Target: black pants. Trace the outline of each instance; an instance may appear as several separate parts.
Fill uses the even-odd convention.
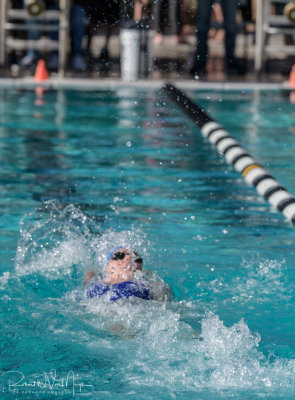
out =
[[[212,6],[215,0],[198,0],[197,17],[197,49],[195,65],[200,68],[204,68],[208,57],[208,46],[207,42],[208,36],[208,32],[210,28],[211,20]],[[227,67],[230,67],[234,60],[235,43],[237,27],[236,20],[237,0],[220,0],[219,2],[222,7],[224,20],[225,38],[225,45],[226,61]]]
[[[154,30],[155,28],[156,32],[161,32],[161,12],[163,5],[167,3],[168,8],[169,28],[169,33],[175,35],[178,33],[178,15],[177,17],[178,9],[178,0],[154,0],[153,2],[152,11]]]

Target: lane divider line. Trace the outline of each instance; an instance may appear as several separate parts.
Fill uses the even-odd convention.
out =
[[[211,143],[215,145],[218,152],[222,154],[228,163],[233,165],[236,170],[241,173],[247,183],[255,187],[258,193],[262,196],[273,206],[283,213],[284,216],[295,225],[295,197],[290,193],[256,161],[252,157],[224,128],[210,117],[205,111],[182,92],[173,85],[169,83],[163,87],[163,91],[191,118],[200,129],[203,136]]]

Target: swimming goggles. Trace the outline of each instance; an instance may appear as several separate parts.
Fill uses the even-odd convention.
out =
[[[112,260],[122,260],[124,259],[126,255],[130,255],[130,253],[118,252],[116,253],[114,253],[111,257]],[[136,257],[134,261],[138,263],[142,263],[143,261],[142,257],[139,256],[138,253],[134,252],[135,257]]]

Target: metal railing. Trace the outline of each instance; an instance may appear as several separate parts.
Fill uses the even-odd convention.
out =
[[[9,8],[9,0],[0,0],[0,66],[6,65],[7,57],[8,52],[12,50],[30,50],[48,51],[57,50],[59,55],[58,60],[58,75],[64,76],[67,58],[67,46],[69,26],[69,0],[59,0],[59,10],[46,10],[37,16],[33,16],[29,13],[27,8],[21,9],[17,9]],[[40,31],[40,38],[35,40],[23,39],[13,37],[10,32],[23,31],[27,32],[31,30]],[[56,40],[41,35],[43,32],[58,32],[58,39]]]
[[[289,44],[282,44],[281,42],[275,43],[267,43],[271,35],[294,35],[295,39],[295,22],[291,21],[284,15],[274,15],[271,8],[274,2],[279,3],[286,6],[290,2],[287,0],[257,0],[256,9],[256,38],[255,55],[254,66],[256,74],[260,74],[263,70],[263,66],[266,55],[271,54],[277,55],[280,54],[286,55],[291,54],[289,55],[295,54],[295,45]]]

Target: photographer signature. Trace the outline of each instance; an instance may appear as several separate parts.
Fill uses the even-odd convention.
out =
[[[4,372],[2,375],[8,375],[9,377],[8,381],[9,391],[17,390],[21,388],[32,389],[46,389],[51,391],[55,390],[71,390],[73,397],[77,391],[81,394],[83,387],[92,387],[92,385],[83,383],[78,381],[75,376],[74,372],[71,370],[68,372],[65,378],[58,378],[56,370],[53,369],[48,372],[42,372],[42,374],[37,374],[33,375],[33,377],[26,379],[25,375],[22,372],[13,370]]]

